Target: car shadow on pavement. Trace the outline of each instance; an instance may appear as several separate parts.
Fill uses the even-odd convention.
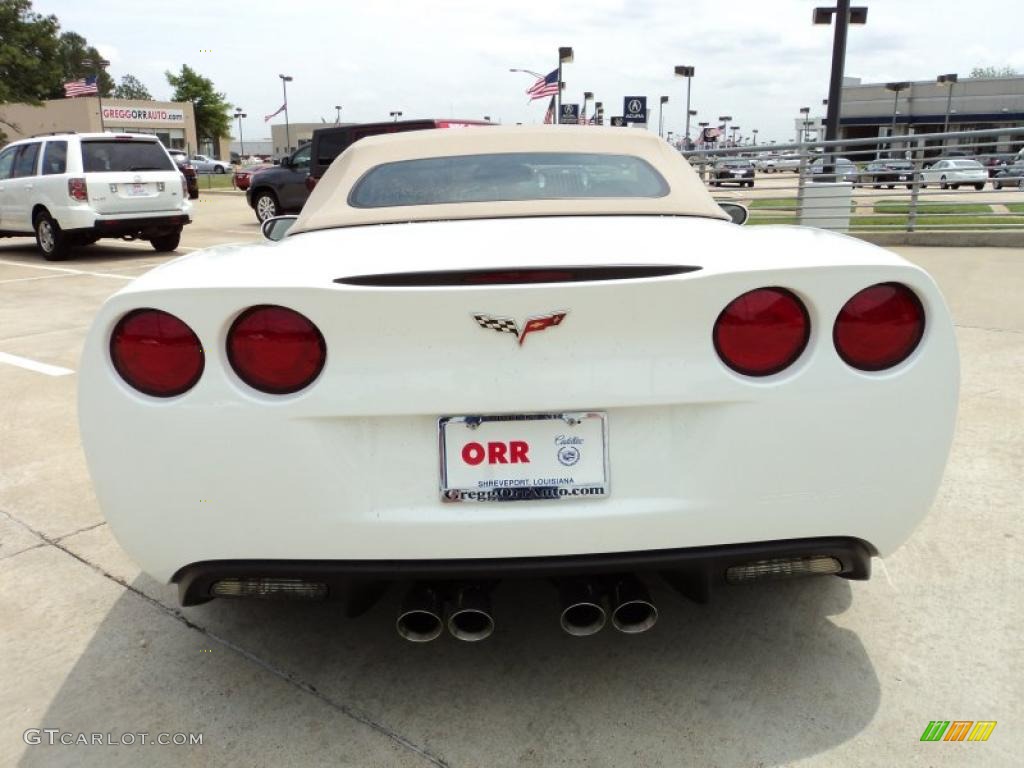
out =
[[[586,766],[783,765],[826,751],[856,736],[872,719],[880,704],[880,682],[859,636],[829,619],[848,609],[856,585],[832,576],[804,580],[724,588],[706,605],[693,604],[662,585],[651,590],[661,612],[657,626],[642,635],[622,635],[609,626],[591,638],[571,638],[560,631],[555,590],[543,582],[505,583],[493,595],[497,630],[489,640],[471,645],[446,636],[427,644],[410,644],[395,635],[394,623],[399,596],[395,589],[363,617],[346,619],[338,605],[219,600],[180,611],[195,628],[132,591],[118,598],[40,721],[54,727],[107,731],[133,727],[114,711],[159,714],[168,731],[196,728],[206,733],[205,748],[221,756],[253,727],[286,752],[266,755],[267,765],[289,764],[287,746],[297,738],[296,725],[342,716],[366,731],[398,738],[450,766]],[[243,668],[294,693],[267,719]],[[133,586],[173,605],[171,591],[139,576]],[[21,766],[52,765],[53,749],[28,749]],[[140,650],[138,637],[148,632],[153,642]],[[159,623],[176,625],[173,633],[156,631]],[[110,752],[90,756],[112,765]],[[246,752],[246,765],[263,764]]]

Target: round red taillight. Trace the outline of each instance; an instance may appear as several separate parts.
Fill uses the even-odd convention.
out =
[[[110,353],[114,367],[125,381],[140,392],[157,397],[172,397],[186,392],[197,383],[204,369],[204,355],[201,343],[189,326],[175,316],[160,310],[146,308],[132,311],[123,317],[114,328],[110,341]]]
[[[715,348],[723,362],[738,373],[750,376],[767,376],[780,372],[796,361],[806,347],[810,332],[810,322],[806,308],[797,296],[784,288],[770,287],[749,291],[730,302],[716,320],[713,333]]]
[[[895,366],[907,358],[917,347],[924,333],[925,317],[923,306],[917,296],[907,287],[898,283],[880,283],[864,289],[847,301],[838,315],[834,325],[833,338],[837,352],[848,365],[864,371],[879,371]]]
[[[315,380],[323,368],[326,357],[326,344],[318,328],[305,316],[288,308],[272,305],[259,305],[245,310],[233,323],[227,336],[227,354],[233,369],[244,382],[255,389],[270,394],[290,394],[303,389]]]

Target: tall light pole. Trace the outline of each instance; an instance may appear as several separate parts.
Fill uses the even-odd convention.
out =
[[[826,142],[838,139],[841,102],[841,91],[844,72],[848,24],[866,24],[868,8],[862,6],[850,8],[850,0],[837,0],[837,7],[818,7],[813,10],[813,23],[827,25],[832,22],[832,16],[835,15],[835,30],[832,55],[832,63],[826,123]]]
[[[336,124],[340,124],[340,112],[343,106],[339,105],[335,105],[336,113]]]
[[[580,119],[580,123],[586,125],[586,120],[587,104],[594,99],[594,92],[585,91],[583,95],[582,111]]]
[[[690,118],[691,114],[690,109],[691,80],[695,73],[695,67],[684,65],[674,66],[674,72],[677,77],[685,77],[687,81],[686,98],[686,115],[685,136],[684,140],[688,143],[690,135]]]
[[[100,75],[101,71],[110,65],[110,61],[100,58],[96,60],[86,59],[82,61],[83,66],[91,68],[96,77],[97,95],[98,101],[101,132],[105,132],[105,126],[103,118],[102,95],[101,96],[102,88],[101,79]]]
[[[942,74],[937,77],[937,84],[941,86],[945,85],[948,89],[944,126],[943,133],[949,132],[949,126],[951,110],[951,101],[954,84],[958,82],[958,75],[955,73]]]
[[[757,144],[757,139],[758,129],[752,129],[753,141],[754,146],[758,145]]]
[[[664,104],[668,103],[669,99],[669,96],[661,96],[659,102],[659,137],[663,136],[664,131],[663,110]]]
[[[910,82],[903,81],[899,82],[891,82],[886,84],[885,88],[894,92],[894,102],[890,134],[890,138],[895,137],[897,111],[898,107],[898,100],[900,91],[904,90],[910,87]],[[890,151],[892,148],[892,143],[890,140]]]
[[[798,110],[802,116],[802,122],[803,126],[801,131],[798,128],[799,138],[799,143],[803,143],[807,141],[807,130],[809,122],[808,115],[809,117],[810,107],[802,107]]]
[[[286,120],[286,154],[291,153],[290,136],[290,125],[287,98],[287,93],[286,86],[287,82],[293,81],[293,77],[282,74],[279,74],[279,77],[282,81],[284,104],[284,109]]]
[[[234,116],[238,121],[240,148],[240,152],[239,154],[240,160],[245,156],[244,147],[244,137],[242,131],[242,119],[247,117],[247,114],[237,107]]]
[[[730,129],[732,133],[732,140],[733,146],[737,146],[737,133],[741,130],[740,126],[732,126]]]
[[[723,131],[723,145],[725,144],[728,138],[728,123],[733,120],[732,116],[725,115],[727,116],[719,116],[718,119],[720,123],[724,126]]]
[[[560,124],[561,118],[561,106],[562,90],[564,87],[562,80],[562,65],[565,63],[572,63],[574,58],[573,49],[569,46],[564,46],[558,48],[558,86],[556,94],[556,106],[554,118],[554,122],[556,125]]]
[[[402,116],[403,115],[403,111],[393,111],[389,112],[389,114],[393,119],[394,122],[397,122],[398,118]]]

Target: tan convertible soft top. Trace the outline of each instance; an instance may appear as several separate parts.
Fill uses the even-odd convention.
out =
[[[696,173],[674,148],[653,134],[639,129],[577,126],[495,127],[433,129],[363,138],[337,158],[319,182],[289,234],[329,228],[397,222],[527,216],[627,214],[681,215],[729,219],[709,195]],[[668,195],[658,198],[611,198],[555,199],[358,208],[348,205],[349,190],[370,169],[384,163],[423,158],[517,152],[578,152],[629,155],[644,159],[662,174],[671,188]]]

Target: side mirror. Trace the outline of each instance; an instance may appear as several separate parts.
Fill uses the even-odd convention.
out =
[[[730,218],[734,224],[741,225],[745,223],[749,217],[749,213],[747,208],[741,204],[728,202],[721,202],[717,204]]]
[[[297,215],[287,215],[270,218],[264,221],[261,225],[261,231],[265,239],[275,242],[282,240],[294,224],[297,219]]]
[[[279,162],[280,167],[287,168],[291,167],[291,158],[286,156],[282,158]]]

